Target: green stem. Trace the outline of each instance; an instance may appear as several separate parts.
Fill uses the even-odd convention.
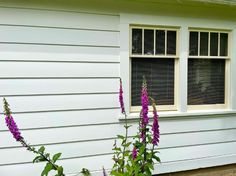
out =
[[[143,141],[145,149],[144,147],[144,153],[143,154],[144,156],[142,165],[141,170],[142,168],[142,173],[144,173],[144,168],[147,161],[147,139],[146,141],[147,135],[146,137],[147,133],[147,129],[146,125],[144,129],[141,130],[144,130],[144,134],[145,136]]]
[[[128,130],[127,117],[126,112],[124,112],[125,118],[125,140],[123,148],[123,150],[122,155],[123,153],[122,159],[123,163],[122,164],[122,173],[124,173],[125,159],[125,154],[127,141],[128,135]]]
[[[153,157],[154,149],[155,145],[153,144],[151,152],[151,156]]]
[[[143,130],[145,130],[145,134],[143,135],[145,135],[144,142],[145,147],[144,152],[144,160],[146,163],[146,159],[147,145],[147,140],[146,142],[147,135],[146,137],[147,133],[147,127],[145,125],[145,129]]]
[[[20,141],[24,148],[25,146],[27,149],[27,150],[31,151],[36,154],[38,154],[43,157],[46,161],[52,165],[54,170],[57,170],[58,168],[58,164],[57,166],[54,162],[53,164],[53,161],[42,153],[35,150],[36,149],[32,147],[23,140],[25,139],[23,139]],[[63,173],[62,176],[65,176]]]

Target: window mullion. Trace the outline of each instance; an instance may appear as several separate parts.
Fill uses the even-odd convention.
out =
[[[154,46],[153,44],[154,48],[153,47],[154,50],[154,55],[156,55],[156,30],[154,30]]]
[[[200,32],[198,32],[198,56],[200,56]]]
[[[179,80],[177,84],[178,89],[177,92],[178,92],[177,101],[178,108],[180,112],[187,112],[187,84],[188,58],[188,52],[189,46],[188,48],[189,39],[188,35],[186,35],[188,32],[188,28],[189,27],[185,26],[181,28],[180,33],[181,38],[179,38],[179,54],[180,52],[179,59],[179,67],[178,74],[176,75],[178,79]]]
[[[165,30],[165,55],[167,55],[167,30]]]
[[[220,33],[218,33],[218,56],[220,56]]]
[[[144,55],[144,29],[142,29],[142,55]]]
[[[208,56],[210,56],[210,32],[208,32]]]

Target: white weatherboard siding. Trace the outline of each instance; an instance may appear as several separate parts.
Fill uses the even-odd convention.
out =
[[[185,36],[188,31],[188,27],[202,27],[232,30],[233,38],[232,43],[235,43],[235,22],[224,20],[215,20],[184,17],[167,17],[155,15],[140,15],[136,9],[135,14],[122,12],[117,13],[117,7],[110,5],[97,9],[80,6],[71,10],[61,10],[56,6],[44,5],[44,8],[39,5],[12,3],[8,1],[5,8],[4,3],[0,3],[0,97],[6,97],[11,105],[14,117],[21,130],[24,137],[34,146],[46,145],[47,151],[54,153],[63,152],[62,158],[58,163],[63,165],[67,174],[74,174],[79,172],[82,167],[88,167],[96,176],[101,175],[100,171],[103,166],[109,170],[112,165],[112,146],[117,134],[124,133],[123,124],[120,115],[118,99],[119,77],[123,79],[125,90],[125,103],[128,108],[129,86],[129,24],[135,24],[175,26],[180,28],[180,69],[185,70],[181,72],[179,108],[180,112],[169,113],[161,113],[160,123],[161,137],[160,148],[162,164],[155,165],[155,173],[163,173],[236,163],[236,112],[230,110],[235,110],[235,81],[236,77],[232,77],[231,84],[230,106],[227,112],[222,111],[217,115],[202,112],[186,113],[186,77],[187,67],[186,60],[187,56],[188,36]],[[3,116],[1,113],[0,124],[0,176],[37,176],[44,167],[43,163],[32,164],[33,155],[15,142],[5,125]],[[232,50],[231,67],[235,67],[236,61],[236,50]],[[133,126],[130,130],[130,135],[135,134],[138,123],[130,122]],[[136,118],[136,114],[131,114],[129,118]],[[235,75],[235,70],[232,69],[231,75]],[[110,13],[112,8],[116,9],[114,13]],[[0,105],[0,112],[4,111]],[[128,6],[125,12],[129,12]]]
[[[91,162],[86,162],[94,157],[107,157],[107,153],[111,154],[111,148],[116,134],[122,130],[118,122],[119,111],[118,107],[119,61],[119,16],[115,15],[39,10],[12,8],[2,8],[0,10],[0,63],[1,67],[0,76],[0,97],[6,97],[11,105],[14,116],[25,138],[33,145],[46,145],[48,150],[53,153],[62,151],[66,169],[66,173],[76,173],[83,167],[89,167],[93,170],[97,170],[106,165],[107,160],[102,164],[95,159]],[[1,143],[0,150],[2,161],[0,161],[0,176],[12,175],[19,176],[23,175],[34,176],[39,175],[44,164],[30,164],[34,156],[22,148],[12,137],[6,128],[3,116],[1,114],[0,125],[0,139]],[[4,111],[1,105],[0,112]]]

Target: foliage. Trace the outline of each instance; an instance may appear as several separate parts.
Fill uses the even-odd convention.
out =
[[[142,89],[142,98],[141,96],[142,104],[142,109],[140,113],[140,119],[138,132],[133,138],[132,142],[129,141],[128,134],[128,129],[131,127],[127,123],[127,116],[125,110],[121,111],[125,118],[125,126],[124,124],[125,131],[125,135],[117,135],[118,140],[121,142],[120,146],[117,145],[117,141],[116,140],[113,148],[114,154],[113,158],[114,164],[110,175],[117,176],[147,176],[152,175],[152,171],[154,170],[154,162],[161,162],[159,157],[157,156],[158,152],[154,149],[159,141],[159,132],[158,117],[155,106],[155,101],[151,98],[150,98],[152,102],[153,108],[154,119],[155,123],[154,122],[152,126],[148,125],[149,119],[147,115],[148,111],[148,103],[147,86],[144,78]],[[122,85],[120,88],[120,97],[122,97],[123,90],[122,92]],[[120,102],[121,109],[124,107],[123,102]],[[123,100],[123,98],[120,98],[120,101]],[[153,133],[149,130],[152,129]]]
[[[128,135],[128,131],[131,126],[128,125],[127,119],[127,115],[125,110],[123,98],[123,94],[122,81],[120,80],[119,100],[120,104],[121,112],[125,118],[125,135],[117,135],[117,139],[121,143],[118,145],[116,140],[113,149],[114,153],[113,158],[114,164],[112,169],[109,175],[116,176],[147,176],[151,175],[154,168],[154,162],[160,162],[160,159],[157,155],[156,147],[159,142],[159,133],[158,116],[156,110],[156,106],[155,102],[152,98],[148,97],[147,85],[145,79],[144,79],[142,87],[142,95],[141,97],[142,109],[140,113],[140,120],[139,125],[138,132],[131,141]],[[8,103],[4,97],[3,101],[4,107],[4,113],[7,126],[15,139],[18,142],[29,151],[33,152],[37,156],[33,159],[33,163],[41,162],[45,162],[45,166],[40,176],[47,176],[53,172],[54,176],[65,176],[63,167],[57,164],[57,160],[58,161],[63,153],[56,153],[51,158],[51,154],[45,151],[44,145],[37,149],[26,142],[15,122],[13,117]],[[153,108],[153,122],[152,127],[149,123],[148,111],[149,99],[151,99]],[[84,167],[80,173],[85,176],[91,176],[90,171]],[[108,175],[103,167],[103,176],[107,176]]]
[[[54,171],[55,175],[53,176],[65,176],[63,167],[56,164],[56,163],[60,158],[62,154],[63,153],[57,153],[52,156],[52,158],[51,159],[51,154],[45,151],[45,147],[43,146],[41,146],[38,150],[34,147],[27,143],[26,141],[21,135],[20,131],[17,126],[12,115],[9,104],[5,98],[4,97],[3,102],[4,112],[6,123],[9,129],[16,141],[20,142],[22,146],[26,148],[29,151],[33,152],[36,156],[33,160],[33,163],[44,162],[46,162],[45,166],[41,174],[41,176],[48,176],[48,174],[52,171]],[[83,168],[81,172],[81,174],[85,176],[89,176],[91,175],[88,169]]]

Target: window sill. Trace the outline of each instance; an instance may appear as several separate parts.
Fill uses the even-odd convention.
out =
[[[160,120],[169,120],[178,118],[179,119],[194,118],[199,117],[197,118],[210,117],[216,117],[229,116],[236,115],[236,110],[223,109],[219,109],[217,110],[193,110],[186,112],[171,111],[165,112],[158,112],[158,114],[160,118]],[[130,121],[138,121],[139,119],[139,113],[130,113],[129,115],[128,113],[127,120]],[[119,121],[122,122],[125,120],[124,116],[120,116]],[[149,112],[149,117],[153,118],[151,117],[153,116],[152,112]]]

